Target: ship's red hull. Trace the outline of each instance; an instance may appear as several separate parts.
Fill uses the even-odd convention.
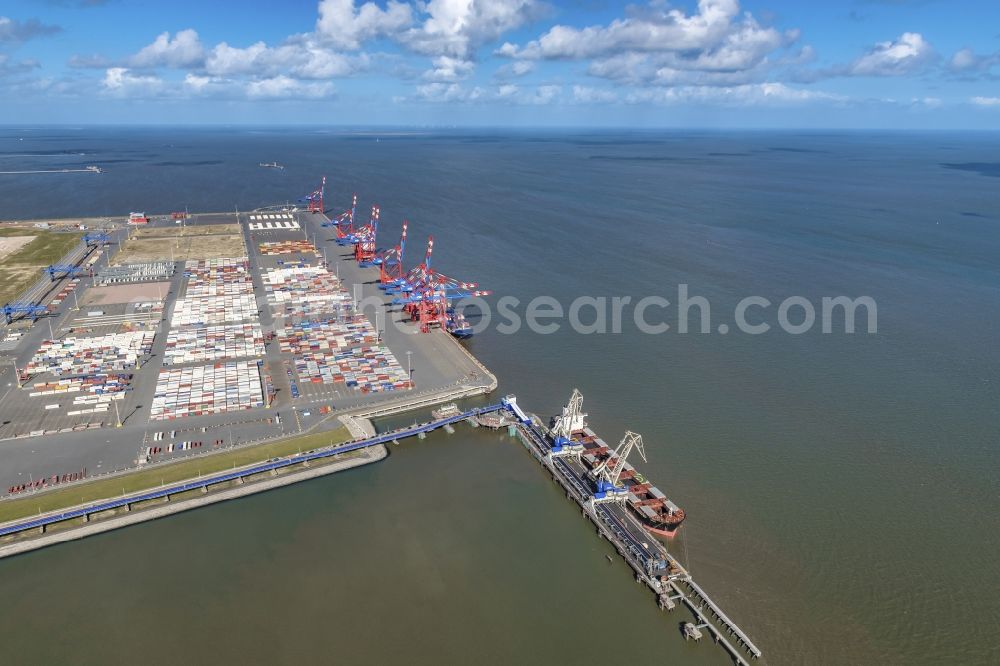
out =
[[[641,523],[644,529],[658,536],[661,536],[670,539],[674,538],[680,528],[679,524],[671,528],[662,528],[654,527],[645,523]]]

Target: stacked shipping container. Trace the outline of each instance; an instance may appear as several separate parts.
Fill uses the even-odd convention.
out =
[[[352,299],[342,288],[340,280],[324,267],[297,265],[268,270],[262,277],[267,295],[267,300],[278,316],[303,317],[312,317],[323,314],[352,314]]]
[[[343,383],[364,393],[396,390],[409,388],[407,373],[399,364],[389,349],[383,346],[364,346],[336,353],[306,353],[295,358],[295,369],[301,380],[324,384]]]
[[[164,366],[242,357],[258,357],[264,354],[263,332],[258,322],[258,310],[247,257],[186,261],[185,268],[186,287],[185,298],[177,300],[171,320],[173,330],[169,333],[164,358]],[[264,403],[259,360],[251,360],[160,370],[150,415],[153,420],[172,419],[185,416],[202,415],[262,407]]]
[[[62,376],[71,375],[95,375],[112,371],[129,369],[135,367],[140,356],[148,355],[151,351],[155,333],[151,331],[132,331],[92,337],[68,337],[61,340],[45,340],[24,369],[30,374],[35,374],[47,372]]]
[[[368,319],[362,315],[348,315],[343,322],[326,319],[315,321],[302,321],[283,328],[276,329],[275,333],[282,353],[298,354],[306,351],[318,352],[342,349],[365,344],[371,345],[377,343],[377,333]]]
[[[163,365],[174,365],[195,362],[203,362],[244,357],[259,357],[265,353],[263,333],[259,323],[247,323],[172,330],[168,335]]]
[[[172,419],[185,416],[213,414],[262,407],[264,403],[259,361],[240,361],[185,368],[161,370],[149,417],[154,420]]]
[[[269,242],[259,243],[259,250],[262,255],[304,254],[313,254],[319,256],[316,248],[311,242],[304,240],[284,240],[286,241]]]

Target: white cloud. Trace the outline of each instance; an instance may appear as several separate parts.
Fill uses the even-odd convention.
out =
[[[416,98],[421,101],[436,102],[440,103],[457,101],[466,102],[477,101],[482,98],[485,92],[480,86],[469,89],[465,88],[456,83],[438,83],[421,84],[415,87]]]
[[[221,42],[212,49],[206,59],[205,70],[212,76],[228,76],[240,74],[252,74],[262,65],[257,60],[270,50],[264,42],[258,42],[246,48],[233,47],[225,42]]]
[[[169,32],[163,32],[150,44],[145,47],[129,59],[127,63],[130,67],[139,68],[168,67],[179,68],[188,68],[200,66],[203,62],[205,57],[205,50],[200,41],[197,32],[191,29],[179,31],[172,38]]]
[[[986,107],[1000,107],[1000,97],[993,97],[977,96],[970,99],[971,103],[977,106]]]
[[[971,48],[963,48],[955,53],[949,61],[950,68],[956,71],[961,71],[978,68],[980,59]]]
[[[427,16],[421,24],[398,35],[397,39],[414,52],[435,56],[446,55],[470,61],[478,48],[497,39],[505,33],[527,23],[539,14],[541,6],[537,0],[431,0],[419,5]]]
[[[29,59],[27,60],[15,61],[11,59],[9,55],[0,52],[0,77],[10,76],[27,72],[40,67],[39,61]]]
[[[668,88],[643,88],[630,93],[624,98],[627,103],[636,104],[652,103],[668,105],[685,104],[701,104],[723,106],[784,106],[804,104],[814,102],[844,102],[846,98],[835,94],[819,91],[792,88],[780,83],[769,82],[725,87],[715,86],[683,86]]]
[[[853,62],[848,68],[846,73],[859,76],[898,76],[912,73],[924,67],[934,56],[933,47],[918,33],[907,32],[902,34],[897,40],[878,43],[868,52]]]
[[[526,75],[535,70],[534,63],[524,60],[518,60],[504,65],[498,68],[495,73],[496,77],[502,79],[508,79],[521,77]]]
[[[797,30],[782,34],[772,28],[763,28],[751,17],[747,16],[742,23],[731,32],[715,47],[699,52],[692,57],[686,57],[683,53],[671,52],[672,66],[678,69],[704,70],[729,72],[746,70],[757,65],[769,54],[787,44],[794,42],[798,37]]]
[[[72,55],[69,59],[67,63],[70,67],[88,69],[92,68],[99,69],[105,69],[114,64],[107,58],[98,54],[93,54],[89,55]]]
[[[533,104],[546,105],[555,102],[562,95],[562,87],[558,85],[541,85],[536,88],[533,95],[528,98],[527,102]]]
[[[433,69],[424,73],[423,78],[433,81],[450,82],[457,81],[468,77],[473,71],[475,67],[475,63],[463,59],[446,56],[440,56],[433,60]]]
[[[331,93],[332,87],[312,84],[355,74],[370,68],[372,58],[388,59],[387,54],[369,54],[359,50],[367,43],[378,38],[392,39],[409,51],[431,57],[431,67],[421,77],[430,84],[452,84],[467,78],[474,72],[478,48],[538,15],[541,0],[370,0],[319,0],[316,24],[313,32],[289,36],[281,43],[272,46],[262,40],[244,47],[223,42],[204,46],[194,30],[158,34],[154,41],[123,61],[109,61],[100,56],[72,57],[69,64],[81,68],[93,67],[115,72],[105,87],[125,88],[127,80],[138,86],[142,78],[129,70],[164,68],[188,70],[183,82],[166,86],[170,91],[182,90],[187,94],[234,94],[235,89],[257,98],[273,98],[283,94],[318,98]],[[426,95],[457,95],[473,99],[482,93],[474,89],[453,89],[424,88]],[[506,70],[507,77],[520,76],[532,70],[531,63],[519,63]],[[409,77],[417,78],[413,67]]]
[[[845,97],[827,92],[792,88],[780,83],[764,83],[733,86],[711,86],[643,87],[628,89],[613,89],[576,85],[571,88],[569,95],[565,95],[563,86],[553,84],[525,87],[507,83],[495,88],[477,86],[468,88],[456,83],[430,83],[418,86],[414,98],[399,98],[397,102],[419,101],[437,103],[500,103],[520,105],[583,104],[621,104],[692,105],[736,107],[759,106],[787,107],[815,103],[840,103],[848,101]]]
[[[588,86],[574,85],[572,90],[573,100],[576,102],[585,104],[602,103],[610,103],[620,100],[620,95],[614,91],[609,89],[592,87]]]
[[[545,85],[523,88],[513,84],[503,84],[495,88],[479,86],[467,88],[457,83],[444,83],[436,82],[417,86],[413,98],[397,98],[396,101],[402,103],[414,101],[437,103],[502,103],[518,105],[543,105],[561,101],[562,87],[558,85]]]
[[[139,96],[155,94],[163,91],[165,87],[163,80],[158,77],[149,75],[138,75],[131,72],[128,68],[120,67],[113,67],[106,70],[102,84],[103,90],[113,95],[128,96]]]
[[[625,83],[639,83],[652,77],[656,68],[650,59],[648,54],[633,52],[626,52],[605,58],[592,61],[587,69],[588,74]]]
[[[349,76],[367,68],[370,60],[366,54],[348,55],[329,50],[309,40],[298,44],[288,44],[277,47],[269,47],[262,41],[245,48],[233,47],[224,42],[214,47],[206,59],[204,69],[210,76],[233,76],[242,75],[262,77],[272,77],[283,75],[306,79],[325,79]]]
[[[61,32],[62,28],[55,25],[44,24],[37,19],[29,19],[25,21],[18,21],[5,16],[0,16],[0,43],[17,44],[37,37],[46,36]]]
[[[225,99],[236,99],[273,100],[291,98],[299,100],[306,99],[318,100],[332,97],[336,93],[333,84],[329,82],[305,81],[281,75],[272,77],[260,78],[248,81],[244,79],[201,75],[188,72],[181,85],[181,89],[174,92],[188,96],[209,97]]]
[[[963,74],[978,72],[983,72],[1000,63],[1000,53],[996,53],[988,55],[982,55],[975,53],[971,48],[963,48],[953,54],[948,63],[948,67],[952,72]]]
[[[249,82],[246,87],[247,96],[254,99],[265,99],[298,98],[317,99],[331,97],[335,90],[333,84],[328,82],[303,82],[284,75]]]
[[[393,35],[410,26],[413,20],[411,9],[408,4],[390,0],[383,9],[373,2],[366,2],[359,8],[355,7],[354,0],[320,0],[318,11],[319,15],[316,25],[316,34],[319,39],[337,48],[353,50],[359,49],[363,42],[382,36]]]
[[[201,76],[189,73],[186,76],[184,80],[184,85],[194,92],[201,93],[208,89],[216,80],[211,77]]]
[[[503,84],[498,87],[497,92],[497,97],[501,99],[509,99],[515,97],[520,92],[520,88],[516,85],[512,84]]]
[[[777,33],[771,29],[761,28],[751,16],[745,15],[743,23],[737,25],[733,23],[739,14],[739,0],[699,0],[697,13],[689,15],[678,9],[659,9],[662,5],[655,3],[646,11],[623,19],[616,19],[606,26],[593,26],[580,29],[563,25],[556,25],[538,39],[520,48],[507,42],[496,52],[500,55],[533,59],[579,59],[597,57],[628,51],[653,52],[700,52],[716,48],[738,33],[743,33],[734,40],[733,47],[740,41],[753,42],[761,38],[755,33],[765,33],[767,41],[777,38]]]
[[[523,60],[591,60],[587,70],[590,75],[631,84],[654,83],[669,85],[685,84],[730,85],[763,79],[770,64],[769,59],[772,54],[793,44],[800,37],[797,29],[784,32],[761,25],[749,12],[741,14],[738,0],[699,0],[697,12],[689,15],[678,9],[670,9],[655,1],[641,10],[631,8],[631,14],[605,25],[582,28],[555,25],[539,38],[521,47],[507,42],[494,52],[498,55]],[[802,52],[808,57],[812,52],[803,48]]]

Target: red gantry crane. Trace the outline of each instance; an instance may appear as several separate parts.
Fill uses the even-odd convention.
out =
[[[320,187],[307,196],[303,197],[300,201],[308,204],[308,212],[313,213],[318,213],[322,214],[324,211],[324,195],[325,191],[326,177],[323,175]]]
[[[380,288],[384,290],[391,285],[401,283],[404,278],[402,259],[404,254],[408,225],[408,221],[403,219],[401,237],[399,243],[394,247],[380,253],[380,261],[377,262],[380,267]]]
[[[343,212],[334,219],[333,223],[337,228],[337,236],[336,241],[338,245],[345,246],[355,243],[356,233],[354,226],[356,213],[357,197],[355,193],[352,198],[352,204],[350,209]]]
[[[409,271],[398,287],[393,283],[394,289],[386,289],[387,292],[402,294],[393,299],[392,303],[402,305],[404,310],[409,314],[412,321],[419,323],[422,332],[428,332],[431,328],[444,327],[453,335],[460,338],[470,337],[473,331],[463,315],[455,310],[452,305],[452,300],[469,297],[488,296],[493,292],[477,289],[477,283],[461,282],[435,271],[431,266],[431,258],[433,250],[433,238],[429,237],[427,251],[423,262]]]
[[[379,207],[376,205],[372,207],[370,223],[356,233],[355,258],[362,267],[373,266],[376,259],[377,253],[376,241],[380,211]]]

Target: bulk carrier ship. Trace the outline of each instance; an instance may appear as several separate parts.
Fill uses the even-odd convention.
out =
[[[614,496],[622,498],[640,524],[649,532],[668,539],[674,537],[686,517],[685,511],[673,502],[658,488],[651,483],[626,460],[631,447],[628,441],[633,433],[628,433],[616,449],[612,449],[587,425],[582,408],[582,395],[575,390],[573,396],[560,417],[553,418],[549,432],[554,456],[572,452],[587,470],[587,477],[596,485],[595,498],[602,499],[606,496]],[[601,471],[610,469],[617,470],[613,485],[603,481]]]

